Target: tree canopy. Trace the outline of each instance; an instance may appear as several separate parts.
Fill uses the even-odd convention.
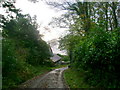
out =
[[[63,23],[64,23],[69,26],[68,30],[69,32],[68,34],[60,38],[60,48],[62,49],[66,49],[68,53],[71,64],[72,67],[77,69],[78,70],[84,70],[86,73],[84,80],[94,87],[104,87],[111,88],[120,87],[119,78],[120,73],[119,72],[119,68],[120,62],[119,64],[120,48],[120,31],[119,33],[120,27],[118,26],[119,20],[116,11],[117,13],[118,2],[83,2],[78,1],[74,2],[67,2],[60,5],[65,8],[63,9],[68,11],[63,15],[64,20],[68,20],[64,22],[62,18],[62,23],[58,22],[58,25],[63,25]],[[57,8],[58,3],[54,4],[56,5],[52,5]],[[61,17],[55,20],[61,21]]]
[[[42,39],[40,34],[39,33],[38,29],[38,25],[35,20],[35,18],[33,18],[29,15],[23,15],[18,8],[17,10],[15,6],[14,7],[14,2],[8,1],[6,2],[2,2],[2,5],[3,9],[7,10],[7,16],[1,14],[2,18],[0,22],[0,23],[2,27],[2,38],[3,36],[2,43],[2,57],[3,81],[3,88],[8,88],[15,87],[19,84],[30,78],[32,75],[33,77],[33,71],[35,66],[48,66],[52,65],[50,60],[51,54],[50,50],[48,49],[50,48],[48,44],[43,40]],[[14,16],[13,14],[14,12]]]

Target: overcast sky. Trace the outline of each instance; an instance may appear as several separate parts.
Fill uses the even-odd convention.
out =
[[[40,26],[39,30],[41,34],[45,35],[44,36],[43,39],[46,41],[51,41],[49,40],[58,39],[63,33],[64,35],[65,30],[58,27],[54,28],[53,28],[50,26],[48,26],[49,23],[52,19],[52,17],[58,17],[65,12],[61,11],[56,11],[56,10],[52,8],[44,2],[40,0],[38,1],[40,2],[34,3],[33,3],[27,0],[16,0],[16,5],[15,3],[16,8],[20,8],[21,9],[23,14],[30,14],[32,18],[35,14],[37,17],[37,22]],[[58,45],[54,46],[53,45],[52,49],[54,53],[64,53],[62,52],[59,50],[58,49]],[[47,29],[47,30],[44,29],[48,28]]]

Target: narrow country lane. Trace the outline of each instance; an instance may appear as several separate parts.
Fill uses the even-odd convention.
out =
[[[41,77],[38,77],[32,80],[27,82],[26,84],[22,85],[22,88],[68,88],[65,84],[63,79],[63,75],[62,75],[64,70],[65,70],[69,67],[65,67],[63,68],[59,68],[52,71],[48,73]]]

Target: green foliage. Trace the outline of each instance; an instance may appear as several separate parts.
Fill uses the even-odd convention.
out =
[[[0,22],[1,25],[2,23],[2,34],[3,38],[2,47],[2,68],[3,74],[2,72],[3,84],[3,88],[11,88],[16,87],[20,84],[31,78],[39,72],[42,73],[48,70],[48,68],[44,69],[45,65],[46,67],[52,66],[52,63],[49,58],[50,58],[50,54],[49,47],[46,42],[42,40],[38,30],[37,29],[38,26],[37,25],[36,21],[32,19],[29,15],[20,15],[19,12],[15,11],[15,7],[13,8],[11,8],[11,6],[15,6],[11,3],[6,2],[4,7],[8,7],[10,9],[9,12],[13,12],[17,14],[16,18],[12,18],[9,19],[3,16],[3,18]],[[36,66],[38,67],[40,68],[36,68]],[[43,71],[41,70],[42,68],[43,70]],[[9,17],[9,15],[7,16]],[[10,16],[11,18],[11,14]]]
[[[21,82],[26,80],[26,78],[23,78],[21,74],[21,73],[24,74],[21,72],[25,72],[26,75],[29,75],[27,71],[25,70],[27,70],[27,66],[26,66],[25,62],[24,62],[18,58],[21,56],[17,55],[16,51],[17,47],[16,48],[15,43],[13,40],[7,39],[9,40],[3,39],[3,44],[2,48],[3,46],[2,55],[2,67],[3,73],[2,71],[3,79],[3,88],[14,87],[16,87],[17,84],[21,83]],[[29,76],[28,77],[29,79]]]
[[[62,57],[62,61],[69,61],[69,57],[65,55]]]
[[[107,31],[107,32],[102,28],[98,27],[98,28],[96,27],[93,34],[93,32],[92,32],[88,35],[86,39],[85,39],[76,46],[74,53],[74,61],[75,67],[79,70],[81,68],[88,72],[86,72],[86,80],[89,84],[93,86],[104,87],[120,87],[119,79],[120,72],[119,74],[120,65],[119,61],[120,51],[120,42],[119,44],[120,40],[119,35],[120,35],[118,31]]]
[[[75,69],[69,69],[65,71],[64,74],[64,78],[66,82],[67,86],[68,84],[71,89],[74,88],[91,88],[87,83],[86,84],[84,80],[85,72],[83,70],[79,71]]]
[[[84,79],[90,85],[96,87],[100,87],[115,88],[120,87],[120,82],[119,84],[120,76],[119,78],[120,74],[119,72],[120,66],[119,58],[120,54],[120,31],[119,33],[120,28],[118,28],[117,16],[116,11],[118,3],[116,2],[83,2],[77,1],[73,3],[68,2],[68,6],[64,7],[68,10],[68,13],[63,16],[65,16],[66,15],[70,17],[64,17],[68,19],[69,19],[70,23],[69,24],[69,33],[65,36],[61,38],[60,43],[60,48],[62,49],[66,49],[70,59],[71,65],[69,66],[72,66],[76,68],[76,70],[80,70],[81,69],[85,70],[85,75]]]
[[[69,61],[69,57],[66,55],[56,54],[62,58],[61,60],[64,61]]]
[[[118,29],[111,31],[107,31],[97,25],[92,28],[91,29],[87,34],[86,32],[86,36],[78,37],[81,39],[76,39],[76,37],[72,39],[70,37],[69,39],[71,42],[75,40],[73,47],[69,49],[66,49],[70,51],[72,49],[72,61],[71,65],[77,69],[75,70],[79,70],[78,71],[82,69],[85,71],[84,75],[83,79],[84,77],[85,82],[87,82],[90,86],[95,87],[102,87],[113,88],[120,87],[120,82],[119,84],[120,77],[119,79],[120,73],[119,74],[120,65],[119,61],[120,51],[120,33],[118,30],[120,29]],[[68,41],[64,42],[67,43],[68,43]],[[80,78],[78,77],[77,77],[78,79]],[[68,80],[70,79],[68,78],[67,78]],[[65,38],[64,40],[66,40]]]
[[[7,38],[11,38],[14,39],[18,46],[20,45],[24,48],[27,48],[28,49],[26,53],[26,50],[21,50],[21,53],[22,51],[25,55],[28,51],[28,55],[29,54],[26,61],[30,64],[34,65],[38,64],[37,65],[43,64],[45,60],[47,60],[50,56],[49,48],[48,46],[41,38],[38,31],[37,30],[36,26],[28,19],[30,18],[26,18],[20,17],[20,18],[13,20],[15,19],[10,20],[10,22],[6,23],[6,24],[3,31],[3,36]],[[20,42],[17,41],[19,40]]]

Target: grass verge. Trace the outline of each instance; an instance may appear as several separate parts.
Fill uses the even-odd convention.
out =
[[[18,88],[29,88],[29,83],[35,79],[42,76],[43,75],[51,70],[51,67],[43,66],[35,66],[28,69],[31,69],[31,73],[32,72],[30,77],[28,78],[23,82],[16,87]]]
[[[64,78],[67,85],[71,88],[90,88],[90,86],[85,83],[84,80],[84,71],[78,71],[70,68],[68,69],[64,72]]]
[[[32,80],[32,79],[42,75],[54,69],[61,68],[61,67],[65,67],[68,65],[58,65],[54,67],[46,66],[44,65],[34,66],[27,64],[22,67],[24,68],[16,72],[17,73],[16,77],[5,79],[4,78],[3,88],[5,89],[12,88],[16,88],[20,87],[25,84],[30,80]]]
[[[50,71],[51,69],[51,67],[43,66],[39,66],[35,67],[33,71],[34,71],[34,76],[40,75],[45,73],[46,72]]]
[[[54,69],[65,67],[66,67],[69,65],[67,64],[63,65],[56,65],[55,67],[51,67],[52,71]]]
[[[2,84],[2,88],[7,90],[9,88],[17,88],[27,81],[32,79],[33,78],[41,75],[51,70],[51,67],[45,66],[35,66],[27,65],[27,63],[25,67],[24,65],[24,69],[16,72],[14,72],[18,74],[16,74],[16,78],[15,76],[12,78],[10,78],[10,77],[6,79],[7,78],[4,79]]]

